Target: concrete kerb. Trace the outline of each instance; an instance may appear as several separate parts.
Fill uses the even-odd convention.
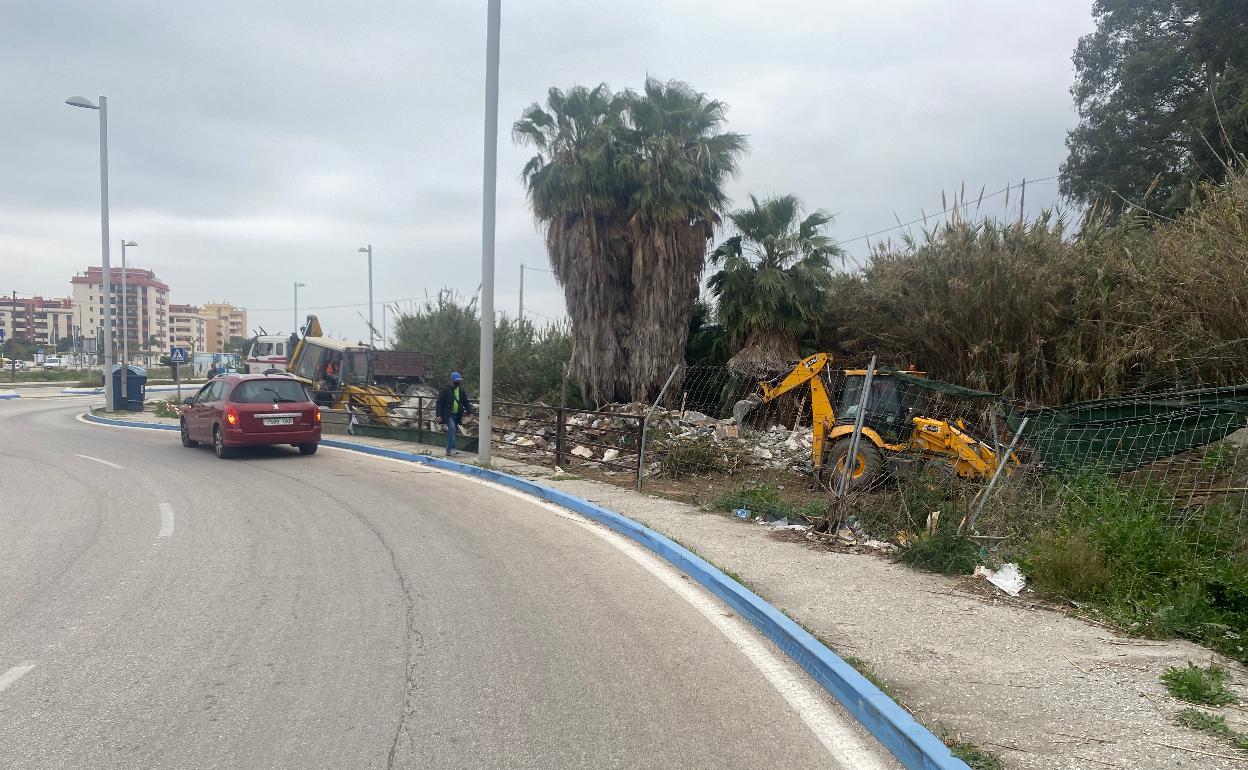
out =
[[[744,617],[824,687],[856,719],[909,770],[969,770],[969,766],[953,755],[947,746],[871,682],[786,615],[700,557],[665,536],[618,513],[565,492],[495,470],[416,453],[333,439],[322,439],[323,445],[394,459],[420,463],[497,483],[574,511],[636,541],[705,587]],[[91,422],[121,427],[178,431],[177,426],[105,418],[88,412],[82,416]]]

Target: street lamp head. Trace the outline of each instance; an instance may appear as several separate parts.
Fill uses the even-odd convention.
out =
[[[127,241],[123,242],[123,245],[127,247],[136,247],[138,246],[137,242],[136,242],[132,240],[131,241]]]
[[[294,284],[296,288],[302,287],[306,287],[306,284],[305,284],[301,282],[297,282]]]
[[[66,100],[65,103],[71,106],[92,109],[99,109],[99,107],[88,99],[81,96],[75,96]]]
[[[367,253],[371,250],[370,249],[369,247],[362,247],[358,249],[358,252],[363,253]]]

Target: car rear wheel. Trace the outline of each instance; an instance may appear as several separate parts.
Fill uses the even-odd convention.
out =
[[[318,444],[313,443],[309,444],[301,444],[297,446],[302,455],[315,455],[318,449]]]
[[[233,456],[233,450],[224,444],[223,436],[219,426],[214,426],[213,431],[213,445],[216,456],[220,459],[228,459]]]
[[[180,428],[181,442],[184,447],[193,448],[198,446],[200,442],[190,439],[189,432],[185,420],[180,420]]]

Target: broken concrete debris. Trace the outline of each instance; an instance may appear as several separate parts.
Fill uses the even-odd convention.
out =
[[[811,446],[809,428],[800,426],[796,431],[782,425],[772,425],[762,430],[739,425],[735,417],[721,420],[699,411],[656,409],[651,418],[647,443],[647,460],[655,464],[670,452],[686,444],[709,444],[722,452],[720,466],[738,469],[767,469],[803,472],[809,469]],[[619,461],[623,455],[636,455],[638,439],[638,417],[645,417],[651,406],[641,403],[610,404],[597,413],[573,413],[567,419],[565,429],[567,452],[586,460]],[[496,425],[505,431],[503,444],[521,450],[554,450],[557,427],[555,412],[542,410],[525,419],[496,418]],[[733,412],[749,413],[743,408]]]

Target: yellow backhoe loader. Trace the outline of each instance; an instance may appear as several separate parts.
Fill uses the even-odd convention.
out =
[[[430,368],[431,360],[427,354],[398,351],[375,351],[366,346],[324,336],[317,316],[308,315],[303,337],[295,342],[287,364],[287,372],[305,384],[317,402],[335,409],[350,409],[370,423],[383,426],[391,426],[390,410],[402,401],[399,391],[406,383],[421,383]]]
[[[871,391],[856,457],[849,474],[848,487],[854,489],[868,487],[884,474],[886,458],[905,452],[940,460],[961,478],[984,478],[992,476],[999,460],[993,448],[969,434],[962,420],[950,421],[921,416],[922,400],[909,395],[898,377],[877,369],[872,378]],[[843,384],[838,395],[841,413],[837,414],[821,375],[832,362],[831,354],[819,353],[800,361],[791,372],[774,384],[765,381],[758,384],[764,404],[809,383],[812,421],[812,459],[816,475],[825,486],[835,483],[844,470],[866,370],[842,370]]]

